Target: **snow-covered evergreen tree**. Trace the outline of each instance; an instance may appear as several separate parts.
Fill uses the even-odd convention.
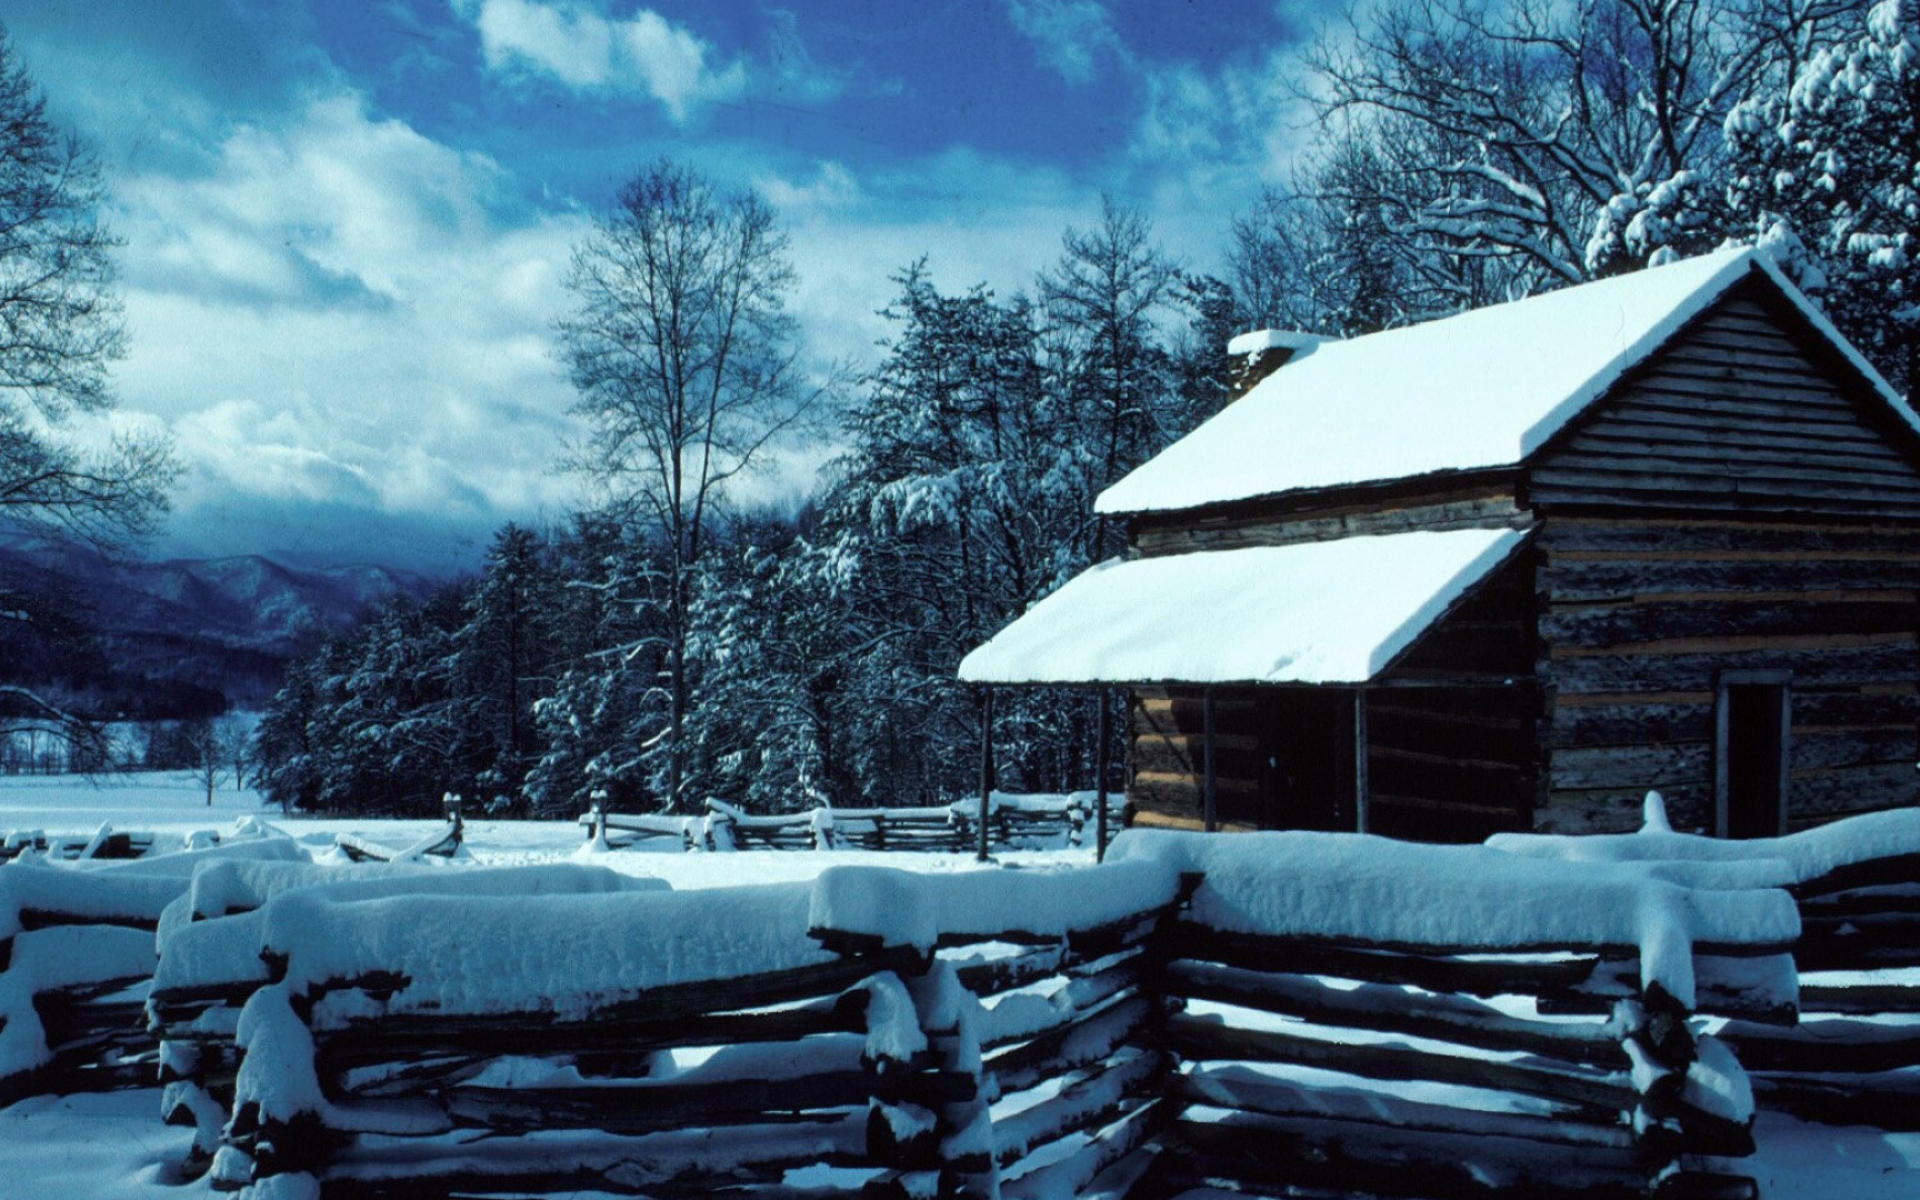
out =
[[[530,530],[511,522],[496,534],[480,576],[464,605],[465,620],[452,639],[457,715],[467,743],[462,751],[472,757],[474,780],[488,800],[517,797],[539,750],[533,706],[553,686],[555,637],[550,627],[558,615],[558,581],[547,558],[542,540]]]
[[[1730,188],[1732,202],[1747,224],[1746,234],[1774,251],[1822,303],[1839,328],[1913,399],[1920,398],[1920,23],[1914,0],[1877,0],[1854,35],[1812,52],[1789,87],[1759,92],[1737,107],[1725,123],[1740,166]]]
[[[1859,0],[1391,0],[1312,55],[1310,90],[1330,135],[1323,166],[1301,190],[1337,198],[1364,221],[1369,208],[1382,222],[1367,238],[1374,255],[1398,261],[1404,320],[1424,319],[1710,249],[1728,235],[1732,219],[1724,195],[1728,153],[1722,125],[1733,106],[1766,87],[1791,85],[1803,55],[1826,39]],[[1371,165],[1359,174],[1336,169],[1358,142]]]

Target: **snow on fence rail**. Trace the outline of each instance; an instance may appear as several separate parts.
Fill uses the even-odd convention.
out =
[[[853,848],[880,851],[967,851],[978,845],[978,804],[970,800],[942,806],[895,808],[816,808],[796,813],[751,815],[721,800],[708,799],[705,817],[675,817],[609,813],[597,808],[578,818],[590,838],[621,846],[655,838],[678,840],[686,850],[780,849],[785,850]],[[1092,791],[1055,795],[1031,795],[997,792],[990,793],[988,827],[990,842],[1001,847],[1087,844],[1086,826],[1097,814],[1098,795]],[[1108,796],[1109,817],[1117,830],[1125,797],[1116,793]]]
[[[195,1126],[198,1167],[258,1198],[590,1190],[667,1196],[741,1192],[768,1200],[864,1191],[876,1196],[1159,1197],[1197,1186],[1407,1194],[1738,1195],[1752,1191],[1725,1163],[1751,1149],[1748,1063],[1763,1102],[1836,1095],[1864,1080],[1881,1107],[1859,1115],[1884,1124],[1902,1092],[1863,1068],[1912,1050],[1900,1027],[1825,1016],[1816,1042],[1781,1027],[1796,1015],[1794,953],[1837,946],[1901,963],[1904,943],[1801,924],[1799,908],[1912,916],[1920,817],[1888,813],[1809,838],[1737,847],[1677,839],[1657,827],[1628,839],[1499,839],[1494,847],[1414,846],[1354,835],[1126,833],[1102,867],[919,874],[867,865],[830,867],[812,884],[686,892],[581,864],[496,869],[443,861],[346,866],[180,855],[109,867],[10,865],[0,870],[0,921],[8,966],[29,965],[0,995],[24,993],[36,932],[96,922],[128,949],[157,927],[161,952],[148,1003],[170,1119]],[[1856,1006],[1899,990],[1854,988]]]
[[[437,872],[432,895],[392,880],[280,890],[251,912],[230,911],[245,883],[210,877],[206,917],[167,934],[153,1000],[170,1045],[226,1039],[234,1054],[169,1052],[175,1106],[219,1134],[216,1180],[270,1194],[395,1195],[417,1189],[791,1194],[799,1169],[825,1164],[825,1192],[1044,1198],[1229,1182],[1255,1190],[1293,1183],[1390,1193],[1445,1177],[1456,1191],[1623,1195],[1739,1192],[1743,1181],[1711,1175],[1701,1156],[1750,1153],[1751,1098],[1733,1055],[1694,1029],[1694,1008],[1775,1018],[1792,1011],[1792,970],[1775,970],[1801,930],[1791,898],[1735,866],[1596,864],[1579,873],[1486,848],[1412,846],[1352,835],[1272,834],[1226,838],[1134,831],[1103,867],[923,875],[882,867],[834,866],[812,884],[696,891],[513,892],[481,896],[449,889],[469,872]]]
[[[189,886],[192,870],[217,858],[305,856],[288,838],[249,835],[223,845],[142,859],[52,861],[39,854],[21,854],[0,869],[0,1105],[36,1091],[78,1091],[143,1082],[152,1065],[153,1044],[144,1027],[145,988],[155,969],[155,930],[167,905]]]
[[[1660,872],[1603,863],[1578,873],[1473,847],[1396,844],[1344,835],[1300,833],[1217,838],[1132,832],[1118,841],[1115,858],[1174,857],[1199,883],[1169,938],[1167,990],[1188,1004],[1169,1024],[1169,1045],[1181,1064],[1168,1090],[1180,1114],[1160,1137],[1150,1175],[1159,1194],[1228,1181],[1255,1192],[1302,1186],[1381,1194],[1641,1195],[1751,1193],[1750,1181],[1717,1175],[1706,1157],[1751,1154],[1752,1101],[1738,1063],[1723,1045],[1694,1033],[1694,1005],[1775,1019],[1792,1010],[1792,973],[1784,958],[1799,925],[1785,893],[1742,887],[1741,872]]]
[[[1516,855],[1584,863],[1716,863],[1747,871],[1757,883],[1783,888],[1798,904],[1802,929],[1792,948],[1797,980],[1797,1022],[1791,1029],[1738,1019],[1716,1033],[1750,1070],[1756,1093],[1765,1105],[1819,1121],[1872,1124],[1886,1129],[1920,1130],[1920,808],[1869,814],[1777,838],[1725,841],[1670,831],[1656,797],[1650,797],[1647,826],[1635,834],[1570,837],[1502,833],[1489,844]]]

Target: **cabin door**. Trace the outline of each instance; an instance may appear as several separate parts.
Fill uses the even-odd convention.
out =
[[[1785,675],[1729,674],[1720,682],[1716,718],[1716,835],[1728,838],[1777,837],[1786,831],[1790,754],[1790,697]]]
[[[1278,688],[1263,690],[1260,708],[1262,776],[1260,826],[1269,829],[1346,830],[1356,829],[1355,792],[1354,713],[1355,693],[1352,689],[1318,688]]]

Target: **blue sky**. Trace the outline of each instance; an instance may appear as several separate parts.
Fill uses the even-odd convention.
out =
[[[1278,181],[1307,136],[1286,88],[1321,1],[1015,0],[647,3],[613,0],[16,0],[1,16],[57,119],[90,142],[108,175],[132,345],[117,374],[126,420],[170,429],[188,469],[162,553],[254,552],[446,566],[470,559],[501,521],[553,518],[575,500],[575,483],[549,469],[566,435],[569,394],[550,345],[568,254],[592,214],[641,163],[668,154],[732,185],[757,187],[784,219],[801,281],[793,302],[818,356],[872,362],[892,272],[924,253],[942,287],[1020,288],[1057,256],[1062,230],[1093,220],[1103,190],[1149,214],[1168,249],[1194,269],[1213,269],[1226,224],[1264,182]],[[815,453],[795,456],[764,488],[801,487]]]

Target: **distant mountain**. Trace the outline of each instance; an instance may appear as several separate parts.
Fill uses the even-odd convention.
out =
[[[285,664],[372,607],[397,594],[423,598],[440,583],[424,575],[377,566],[295,567],[258,555],[199,560],[128,561],[108,558],[90,547],[41,539],[0,541],[0,594],[33,594],[93,633],[112,681],[90,680],[84,690],[100,695],[125,694],[143,681],[217,691],[235,705],[257,707],[277,689]]]

